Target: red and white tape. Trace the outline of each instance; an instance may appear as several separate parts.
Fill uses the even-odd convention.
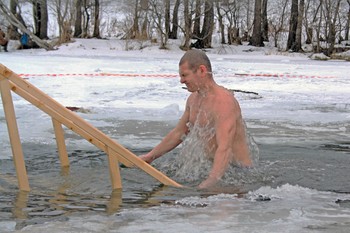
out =
[[[62,73],[58,74],[52,73],[48,73],[44,74],[19,74],[19,76],[24,77],[80,77],[116,77],[135,77],[156,78],[174,78],[178,77],[178,74],[151,74],[129,73]],[[336,78],[333,76],[326,76],[308,75],[286,74],[276,74],[258,73],[254,74],[250,73],[235,73],[237,74],[227,75],[219,75],[222,77],[259,77],[286,78]]]

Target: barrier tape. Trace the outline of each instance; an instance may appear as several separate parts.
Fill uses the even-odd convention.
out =
[[[70,73],[52,74],[46,73],[48,74],[19,74],[19,76],[24,77],[85,77],[133,77],[158,78],[175,78],[179,76],[178,74],[143,74],[121,73]],[[217,76],[226,77],[262,77],[285,78],[336,78],[333,76],[321,76],[311,75],[313,76],[305,75],[283,74],[273,74],[261,73],[255,74],[247,73],[241,74],[243,73],[236,73],[232,75],[219,75]]]

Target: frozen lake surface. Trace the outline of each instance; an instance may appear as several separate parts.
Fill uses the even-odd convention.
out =
[[[54,137],[51,119],[38,109],[17,96],[13,95],[18,125],[22,142],[31,189],[29,193],[19,192],[2,105],[0,111],[0,232],[199,232],[348,232],[350,225],[350,102],[350,62],[336,61],[313,61],[304,56],[292,55],[266,55],[263,51],[247,52],[228,50],[226,54],[218,50],[207,51],[212,63],[215,80],[225,87],[254,93],[236,92],[249,132],[259,146],[260,158],[257,167],[250,171],[235,170],[229,183],[224,183],[222,188],[212,192],[189,189],[180,189],[162,186],[150,176],[135,168],[122,168],[123,190],[112,192],[109,177],[107,156],[71,131],[66,130],[66,140],[71,166],[69,170],[61,170]],[[22,76],[37,87],[65,106],[80,107],[79,115],[138,155],[150,151],[177,122],[183,111],[185,101],[189,93],[183,89],[177,76],[179,60],[183,53],[179,51],[144,50],[127,52],[116,49],[110,40],[102,47],[94,40],[80,40],[56,51],[12,51],[0,54],[1,63]],[[180,147],[152,165],[171,175],[164,164],[172,162]]]

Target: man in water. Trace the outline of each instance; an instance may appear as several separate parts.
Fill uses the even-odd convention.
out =
[[[206,54],[200,50],[189,50],[184,54],[179,63],[179,68],[180,82],[186,85],[187,89],[191,93],[187,100],[185,110],[181,118],[175,128],[168,133],[159,144],[148,153],[141,156],[143,160],[149,163],[175,148],[182,142],[184,137],[190,132],[192,126],[199,127],[208,127],[214,129],[214,136],[206,141],[208,156],[214,163],[207,178],[199,184],[199,188],[209,188],[217,183],[224,174],[230,163],[234,163],[239,166],[248,167],[252,166],[252,162],[246,137],[245,128],[243,121],[239,104],[232,93],[224,87],[218,85],[213,78],[212,69],[210,61]]]

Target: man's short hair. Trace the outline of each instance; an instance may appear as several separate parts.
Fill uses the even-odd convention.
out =
[[[205,52],[204,52],[200,50],[194,49],[186,52],[180,60],[179,65],[179,66],[185,63],[186,62],[188,63],[189,67],[192,71],[195,71],[200,65],[204,65],[207,68],[208,72],[212,72],[211,62]]]

